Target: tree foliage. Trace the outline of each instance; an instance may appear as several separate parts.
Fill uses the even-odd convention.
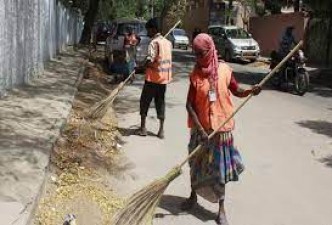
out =
[[[166,4],[164,6],[162,11],[160,15],[163,20],[164,20],[163,23],[166,27],[164,28],[168,29],[174,25],[175,23],[183,18],[186,12],[186,8],[188,3],[188,1],[184,0],[168,0]]]
[[[165,17],[170,24],[175,20],[184,15],[185,10],[186,0],[60,0],[65,4],[72,7],[80,9],[84,16],[84,20],[85,24],[81,40],[81,43],[88,43],[90,39],[91,30],[93,25],[96,20],[104,21],[111,20],[115,18],[130,18],[137,17],[146,19],[152,16],[162,17],[163,18]]]
[[[303,0],[304,4],[306,5],[312,10],[316,17],[331,17],[332,15],[332,1],[330,0]]]

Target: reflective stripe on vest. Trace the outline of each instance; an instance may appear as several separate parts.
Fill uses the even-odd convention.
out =
[[[150,82],[162,84],[166,84],[170,82],[172,78],[172,47],[170,42],[166,39],[162,37],[161,37],[154,41],[158,48],[158,54],[151,66],[146,69],[146,80]]]

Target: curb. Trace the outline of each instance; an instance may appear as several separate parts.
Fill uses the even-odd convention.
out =
[[[78,72],[78,76],[76,81],[74,85],[74,90],[71,98],[69,102],[67,102],[71,105],[67,113],[66,117],[62,118],[59,123],[58,122],[59,128],[57,134],[55,135],[53,140],[50,140],[51,144],[51,149],[49,157],[48,165],[45,168],[45,172],[44,177],[36,196],[35,197],[31,205],[31,209],[28,214],[28,218],[26,222],[26,225],[33,225],[34,220],[41,198],[45,192],[46,191],[47,183],[48,179],[50,175],[50,163],[52,151],[55,146],[56,142],[56,141],[62,132],[66,124],[68,117],[69,116],[72,109],[72,105],[76,95],[78,91],[78,87],[80,84],[83,78],[86,67],[88,60],[84,59]]]

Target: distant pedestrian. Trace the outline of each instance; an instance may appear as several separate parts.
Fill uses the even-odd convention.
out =
[[[146,28],[148,33],[148,36],[152,39],[149,45],[148,50],[148,54],[146,66],[145,77],[145,83],[142,92],[140,102],[140,109],[141,121],[140,136],[147,136],[146,119],[150,104],[153,99],[154,99],[158,120],[159,118],[160,124],[158,134],[157,136],[162,139],[164,138],[165,103],[165,98],[166,88],[167,84],[171,82],[172,76],[172,45],[170,41],[169,41],[160,34],[161,30],[160,21],[156,18],[154,18],[149,20],[146,24]]]
[[[189,162],[191,179],[191,196],[182,205],[182,210],[189,210],[197,204],[197,194],[209,201],[213,203],[219,203],[219,211],[216,220],[217,224],[224,225],[228,224],[224,207],[225,193],[225,185],[231,181],[237,181],[244,168],[239,151],[234,145],[232,132],[234,128],[235,123],[233,119],[228,122],[225,126],[219,129],[220,124],[227,119],[233,112],[233,105],[231,97],[231,93],[240,98],[245,97],[252,93],[256,95],[260,92],[259,86],[254,86],[252,89],[244,90],[240,88],[232,73],[231,69],[225,62],[218,62],[217,52],[212,38],[207,34],[198,34],[193,43],[193,47],[196,57],[196,64],[193,71],[190,76],[190,86],[187,99],[188,121],[189,128],[191,128],[191,136],[189,144],[189,152],[193,151],[199,144],[203,143],[205,150]],[[208,135],[219,128],[217,135],[212,140],[208,141]]]
[[[139,36],[135,34],[134,30],[132,28],[128,28],[128,33],[125,34],[124,41],[124,48],[126,57],[126,61],[128,68],[129,74],[133,72],[136,66],[136,48],[137,46],[140,42],[140,38]]]

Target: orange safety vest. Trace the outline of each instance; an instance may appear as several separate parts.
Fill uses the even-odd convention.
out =
[[[156,39],[154,39],[152,44],[156,44],[158,51],[156,58],[154,58],[152,64],[149,65],[146,70],[146,81],[159,84],[167,84],[171,82],[172,78],[172,46],[171,42],[166,39],[167,38],[160,37]]]
[[[230,67],[225,63],[219,63],[218,74],[218,90],[217,95],[218,97],[216,101],[212,102],[209,101],[209,97],[210,83],[207,77],[202,77],[198,74],[192,73],[190,77],[191,84],[194,86],[195,92],[194,102],[191,103],[196,113],[201,124],[206,131],[213,130],[217,130],[221,123],[227,119],[233,112],[233,103],[231,97],[231,93],[228,87],[231,81],[232,71]],[[235,123],[233,119],[232,119],[222,128],[218,131],[225,132],[230,131],[234,129]],[[188,120],[188,124],[189,128],[195,127],[194,123],[189,115]]]

